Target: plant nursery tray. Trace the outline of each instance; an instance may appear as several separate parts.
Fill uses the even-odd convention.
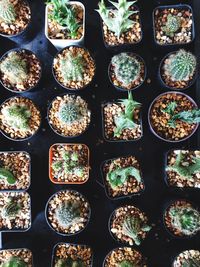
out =
[[[86,0],[80,1],[86,6],[86,26],[85,47],[89,49],[96,60],[97,70],[95,80],[89,87],[76,92],[87,100],[92,112],[92,123],[88,130],[82,135],[76,138],[68,139],[55,134],[50,127],[47,120],[47,109],[52,100],[58,95],[69,92],[57,84],[52,74],[52,61],[57,51],[45,37],[44,31],[45,15],[45,3],[40,0],[30,1],[33,16],[32,21],[33,28],[28,40],[19,39],[15,42],[0,36],[0,55],[13,48],[22,47],[35,52],[43,65],[42,79],[38,88],[22,95],[33,100],[38,106],[42,113],[42,125],[38,133],[29,140],[21,142],[16,142],[9,140],[1,134],[0,139],[0,151],[27,151],[31,156],[31,185],[28,191],[31,196],[32,208],[32,228],[26,232],[12,232],[2,233],[2,249],[27,248],[33,252],[34,267],[50,267],[51,263],[53,248],[59,242],[83,244],[90,245],[94,253],[93,267],[101,267],[105,257],[111,249],[120,246],[110,235],[108,227],[109,218],[114,209],[123,204],[133,204],[145,211],[154,227],[138,249],[147,258],[149,267],[170,267],[174,258],[179,252],[188,249],[200,249],[200,241],[199,236],[188,239],[175,239],[166,230],[163,224],[163,210],[168,201],[179,198],[185,198],[199,205],[200,200],[199,190],[186,190],[170,189],[165,182],[164,164],[166,152],[172,149],[200,149],[200,131],[196,132],[189,140],[177,143],[164,142],[153,135],[149,128],[147,115],[149,106],[155,97],[168,90],[160,83],[158,73],[159,63],[165,55],[182,47],[193,52],[196,56],[200,56],[200,0],[182,0],[181,4],[186,4],[192,6],[194,12],[196,37],[194,41],[188,45],[164,46],[157,45],[154,38],[152,15],[154,9],[160,5],[180,4],[178,0],[152,0],[144,1],[140,0],[136,3],[140,9],[143,33],[143,38],[140,43],[129,47],[106,49],[103,42],[100,19],[96,11],[98,0]],[[111,84],[108,77],[108,67],[111,57],[120,51],[127,51],[139,54],[146,61],[147,73],[147,78],[141,87],[133,91],[134,98],[143,105],[142,113],[143,121],[143,137],[135,142],[108,142],[103,139],[102,128],[101,103],[127,97],[127,93],[118,91]],[[53,194],[62,189],[71,189],[79,191],[87,198],[91,206],[91,219],[86,229],[77,235],[68,237],[59,235],[50,228],[45,219],[45,207],[48,200]],[[90,164],[91,168],[89,181],[81,185],[56,185],[51,182],[48,175],[49,149],[54,143],[84,143],[90,148]],[[106,160],[127,155],[134,155],[139,161],[142,169],[145,186],[145,190],[142,195],[116,200],[111,200],[106,196],[101,177],[101,163]],[[200,78],[198,77],[196,83],[184,92],[193,98],[200,105]],[[0,85],[0,103],[15,94],[8,91]]]

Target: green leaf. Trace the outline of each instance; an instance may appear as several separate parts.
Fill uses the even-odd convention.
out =
[[[114,130],[114,137],[120,137],[120,134],[121,136],[123,130],[128,129],[133,129],[137,127],[139,125],[137,124],[130,119],[125,116],[126,115],[121,114],[119,117],[115,117],[114,120],[116,127]]]
[[[178,113],[174,115],[174,120],[180,120],[187,123],[191,124],[196,123],[200,123],[200,109],[195,109],[193,110],[183,111]]]
[[[177,104],[174,100],[173,102],[170,102],[165,109],[162,109],[162,112],[166,113],[172,116],[174,115],[175,110],[177,106]]]
[[[8,170],[4,168],[0,168],[0,179],[6,179],[9,185],[10,184],[14,184],[16,183],[16,179],[11,171]]]

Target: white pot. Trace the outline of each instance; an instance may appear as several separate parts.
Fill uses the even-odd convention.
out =
[[[59,50],[60,50],[66,47],[66,46],[75,45],[82,45],[84,44],[85,30],[85,7],[81,2],[75,1],[70,1],[69,3],[70,5],[74,5],[75,4],[80,6],[83,10],[83,34],[81,38],[76,40],[72,39],[51,39],[48,35],[48,11],[49,5],[46,6],[45,15],[45,35],[48,40]]]

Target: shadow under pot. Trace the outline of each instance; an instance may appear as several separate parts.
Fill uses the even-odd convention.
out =
[[[4,54],[0,60],[0,81],[3,86],[8,90],[15,93],[23,93],[29,91],[37,86],[41,78],[42,70],[41,63],[35,54],[29,50],[17,48],[9,51]]]
[[[198,150],[169,150],[165,157],[165,180],[167,185],[172,188],[185,189],[200,189],[200,151]]]
[[[110,81],[116,89],[123,91],[127,91],[136,89],[142,85],[145,79],[146,75],[146,68],[144,60],[138,55],[133,53],[124,52],[117,55],[113,56],[109,65],[108,72],[109,77]]]
[[[121,157],[104,161],[101,167],[101,172],[105,190],[107,197],[113,200],[132,196],[139,195],[144,191],[145,187],[140,166],[138,160],[133,156],[127,156],[125,157]]]
[[[41,114],[38,108],[31,99],[22,97],[12,97],[3,102],[0,107],[0,130],[3,135],[9,139],[13,141],[23,141],[28,139],[32,137],[39,130],[41,123]]]
[[[148,116],[149,125],[152,132],[155,136],[164,141],[171,142],[177,142],[184,141],[191,137],[195,132],[199,126],[200,118],[200,111],[197,106],[193,99],[183,93],[179,92],[167,92],[158,96],[152,103],[149,109]]]
[[[90,206],[88,202],[84,196],[78,192],[73,190],[63,190],[54,194],[49,200],[46,206],[46,210],[45,210],[47,222],[51,229],[57,233],[64,236],[69,236],[77,234],[81,232],[85,229],[89,222],[91,214]]]
[[[194,22],[193,11],[190,5],[183,5],[179,4],[181,5],[176,5],[160,6],[154,9],[153,14],[154,37],[154,39],[157,44],[162,46],[188,44],[194,40],[195,36]]]
[[[84,88],[88,86],[92,81],[94,77],[96,68],[95,62],[90,53],[86,48],[78,46],[69,46],[58,52],[53,61],[52,72],[53,70],[53,75],[55,79],[63,88],[76,91]]]
[[[198,250],[190,249],[192,250],[186,250],[182,252],[178,255],[177,256],[174,260],[172,264],[172,267],[176,267],[193,266],[199,266],[200,264],[200,251]]]
[[[192,54],[192,53],[182,49],[179,50],[174,52],[172,52],[165,56],[163,60],[161,62],[159,69],[159,76],[162,83],[166,88],[174,90],[182,90],[187,89],[192,86],[195,82],[197,78],[197,61],[196,56]]]
[[[129,267],[134,266],[147,267],[146,260],[140,252],[130,247],[118,247],[109,252],[107,256],[105,257],[104,262],[102,267]]]
[[[146,214],[136,207],[131,205],[127,205],[117,208],[111,215],[109,221],[109,230],[112,237],[118,242],[127,244],[131,246],[135,245],[139,246],[146,237],[148,233],[151,229],[152,228],[148,223],[148,219],[146,215]]]
[[[200,229],[200,213],[198,209],[190,202],[189,201],[180,199],[172,202],[168,204],[164,212],[163,218],[164,222],[164,225],[166,229],[173,237],[182,238],[191,238],[199,233]]]
[[[33,257],[32,252],[28,249],[24,248],[20,248],[18,249],[9,249],[1,250],[0,253],[0,263],[2,267],[18,266],[21,267],[33,267]]]
[[[90,247],[86,245],[73,244],[69,243],[57,243],[53,250],[52,261],[51,267],[71,266],[83,267],[82,266],[92,267],[93,259],[93,253],[91,247]]]
[[[58,96],[53,100],[48,109],[48,121],[50,126],[55,133],[63,137],[75,137],[79,136],[85,132],[88,128],[90,124],[91,120],[91,111],[89,110],[87,102],[79,96],[74,95],[70,94],[67,94],[62,96]]]

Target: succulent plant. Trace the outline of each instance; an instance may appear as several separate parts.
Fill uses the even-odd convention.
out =
[[[147,225],[142,219],[138,217],[129,216],[124,220],[122,228],[122,232],[124,235],[129,237],[133,239],[136,245],[140,245],[142,240],[139,234],[142,230],[144,232],[148,232],[151,230],[151,226]]]
[[[187,260],[186,258],[182,264],[182,267],[200,267],[200,259],[192,258],[188,258]]]
[[[55,214],[57,220],[60,226],[64,228],[67,228],[75,224],[80,222],[81,219],[80,214],[80,202],[76,201],[72,201],[68,200],[70,201],[65,201],[60,204],[56,209]]]
[[[80,109],[78,105],[77,105],[73,102],[66,102],[61,105],[58,112],[58,116],[59,120],[65,124],[67,124],[69,125],[80,119],[81,115]]]
[[[181,26],[181,19],[180,17],[176,15],[168,14],[167,19],[165,26],[162,27],[162,31],[168,36],[170,37],[174,37],[175,33],[180,30]]]
[[[187,236],[190,236],[196,233],[200,230],[200,215],[199,211],[194,208],[190,206],[171,206],[169,210],[169,215],[171,219],[171,224],[174,228],[178,230],[183,234]]]
[[[21,204],[17,202],[18,201],[13,198],[10,198],[7,204],[6,203],[2,210],[1,214],[3,218],[6,218],[10,220],[13,219],[15,219],[19,212],[20,212],[21,208]]]
[[[118,264],[117,267],[135,267],[137,266],[130,261],[128,260],[124,260]]]
[[[0,64],[0,70],[6,77],[10,83],[10,84],[14,86],[14,85],[18,86],[23,84],[28,78],[28,68],[27,61],[24,59],[23,59],[21,55],[15,52],[10,52],[5,59],[4,58]]]
[[[11,257],[5,262],[0,265],[2,267],[28,267],[28,265],[25,261],[18,257],[14,256]]]
[[[55,265],[55,267],[86,267],[86,266],[83,261],[79,259],[75,260],[74,260],[70,258],[66,259],[59,259]]]
[[[180,81],[184,81],[188,82],[194,75],[196,70],[197,62],[196,57],[190,52],[185,51],[184,49],[181,49],[175,53],[171,54],[165,62],[163,67],[165,75],[170,77],[171,80],[176,82]]]
[[[0,179],[2,179],[6,180],[8,184],[12,184],[11,185],[16,183],[16,179],[12,172],[4,168],[0,168]]]
[[[114,67],[114,72],[117,79],[117,80],[121,82],[124,87],[127,87],[132,84],[131,83],[135,81],[140,77],[141,69],[141,64],[139,60],[134,56],[132,56],[126,53],[121,53],[119,54],[114,56],[112,59],[111,63]]]
[[[0,20],[4,21],[3,22],[11,24],[11,23],[15,22],[16,18],[16,13],[13,3],[9,0],[1,0],[0,3]]]
[[[113,1],[109,1],[115,8],[114,10],[106,7],[105,4],[104,0],[101,0],[101,2],[99,2],[99,8],[100,9],[96,10],[100,15],[103,21],[111,32],[115,32],[114,33],[119,39],[121,35],[121,34],[128,31],[130,29],[134,27],[135,22],[131,19],[130,20],[130,16],[138,12],[139,11],[134,11],[129,8],[137,1],[118,0],[118,3]]]
[[[13,105],[9,105],[2,109],[3,118],[10,127],[16,130],[25,131],[29,130],[29,120],[31,116],[31,112],[28,106],[24,104],[11,104]]]

